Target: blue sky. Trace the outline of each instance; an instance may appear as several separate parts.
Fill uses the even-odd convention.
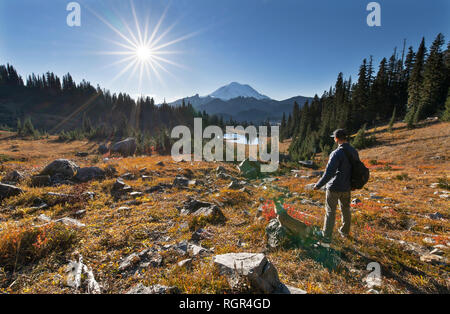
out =
[[[156,38],[166,30],[171,29],[158,45],[168,43],[181,37],[189,37],[162,49],[177,53],[160,55],[171,62],[158,61],[169,73],[157,67],[160,79],[152,73],[150,80],[144,75],[140,85],[139,68],[133,75],[132,68],[117,80],[112,79],[126,67],[127,63],[111,65],[121,59],[124,55],[106,55],[99,52],[126,50],[112,41],[126,43],[120,36],[98,18],[100,16],[130,39],[123,20],[137,33],[129,0],[79,0],[81,7],[81,27],[68,27],[66,23],[68,0],[0,0],[0,64],[9,62],[15,66],[22,75],[52,71],[59,75],[70,72],[78,83],[82,78],[115,92],[123,91],[135,96],[141,94],[154,96],[158,102],[164,99],[171,100],[196,94],[205,95],[232,81],[249,84],[263,94],[279,100],[298,95],[311,96],[320,94],[334,83],[339,71],[355,77],[362,59],[373,55],[376,67],[382,57],[391,55],[394,47],[402,48],[404,38],[415,49],[424,35],[428,46],[440,31],[450,40],[450,2],[446,0],[380,0],[382,27],[368,27],[366,23],[368,0],[323,1],[325,0],[135,0],[133,4],[142,30],[148,17],[150,34],[167,7],[167,13]]]

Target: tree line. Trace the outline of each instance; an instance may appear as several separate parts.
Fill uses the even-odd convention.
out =
[[[0,125],[17,129],[19,136],[31,136],[35,138],[40,134],[58,134],[60,140],[90,139],[107,140],[114,140],[133,135],[146,145],[141,150],[149,150],[151,146],[166,152],[170,143],[169,132],[175,125],[185,125],[193,129],[194,118],[199,117],[203,119],[203,127],[211,125],[225,126],[223,119],[214,115],[209,115],[205,112],[197,112],[190,103],[183,102],[180,106],[171,106],[165,103],[160,105],[155,104],[154,99],[149,97],[141,97],[134,101],[127,93],[111,94],[108,90],[93,86],[83,79],[78,85],[69,73],[63,76],[62,81],[58,76],[51,72],[41,75],[30,74],[24,81],[12,64],[0,65]]]
[[[409,128],[413,128],[419,121],[432,115],[438,115],[444,120],[450,120],[450,102],[449,98],[450,74],[450,42],[444,50],[445,41],[443,34],[438,34],[428,51],[423,38],[416,52],[411,46],[406,50],[404,45],[400,54],[396,48],[390,58],[383,58],[379,64],[377,73],[374,69],[373,58],[364,59],[359,69],[357,82],[353,83],[351,78],[345,79],[343,73],[339,73],[335,84],[320,97],[316,95],[311,102],[307,102],[301,107],[296,102],[289,117],[283,116],[280,129],[280,135],[281,139],[293,138],[289,150],[290,155],[294,160],[303,159],[310,159],[314,154],[321,152],[328,155],[334,145],[333,139],[329,136],[336,128],[343,128],[352,133],[358,131],[358,149],[373,143],[373,138],[363,139],[366,127],[374,126],[389,121],[390,128],[396,120],[404,119]]]

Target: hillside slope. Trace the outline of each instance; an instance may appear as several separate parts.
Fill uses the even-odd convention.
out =
[[[66,264],[82,256],[104,293],[123,293],[138,284],[149,286],[156,284],[176,287],[182,293],[218,293],[243,292],[231,289],[224,277],[217,272],[212,263],[213,255],[235,252],[263,252],[276,268],[283,282],[311,293],[450,293],[449,263],[450,251],[449,225],[450,123],[434,123],[409,131],[399,122],[391,134],[383,128],[373,130],[379,145],[360,152],[361,157],[371,169],[371,180],[365,189],[352,194],[362,202],[352,209],[352,239],[334,238],[331,250],[316,250],[310,244],[267,250],[265,231],[268,222],[258,214],[258,209],[269,200],[282,198],[284,203],[302,214],[306,221],[317,228],[322,227],[324,192],[305,190],[306,185],[317,181],[316,173],[305,168],[268,178],[241,182],[243,189],[230,188],[231,177],[243,180],[232,163],[176,162],[161,156],[122,158],[96,155],[96,143],[85,142],[55,143],[54,138],[32,141],[18,139],[11,133],[0,132],[0,176],[3,180],[10,170],[20,170],[26,178],[17,185],[24,190],[23,194],[3,200],[0,206],[0,293],[66,293],[85,292],[85,286],[77,291],[67,285]],[[97,166],[103,169],[115,167],[117,174],[111,172],[105,180],[79,184],[68,182],[52,187],[30,187],[30,176],[39,172],[51,161],[57,158],[69,158],[81,166]],[[180,210],[190,198],[216,204],[227,218],[223,225],[180,214]],[[366,269],[371,261],[381,265],[381,284],[372,291],[364,280],[370,272]],[[137,193],[115,198],[110,193],[118,175]],[[182,242],[194,240],[205,249],[204,253],[182,252]],[[186,186],[170,186],[178,174],[197,181]],[[149,263],[140,263],[137,254],[145,250],[153,252]],[[64,217],[75,219],[76,223],[46,223],[46,219],[56,220]],[[189,267],[177,265],[188,258],[192,259]],[[90,152],[87,157],[75,157],[78,151]],[[215,170],[220,164],[227,175],[222,175]]]

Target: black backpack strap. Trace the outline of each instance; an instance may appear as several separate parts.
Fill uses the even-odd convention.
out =
[[[344,152],[344,153],[352,166],[354,165],[355,161],[353,157],[350,152],[343,147],[342,148]]]

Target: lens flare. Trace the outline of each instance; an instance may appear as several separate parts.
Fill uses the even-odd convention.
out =
[[[117,35],[117,39],[103,38],[107,41],[119,47],[118,50],[97,52],[100,54],[109,55],[125,56],[109,65],[114,66],[123,65],[122,70],[113,78],[111,83],[117,80],[129,72],[128,81],[134,77],[138,77],[139,90],[142,94],[142,88],[144,76],[150,83],[154,77],[162,84],[164,84],[160,71],[175,77],[167,68],[167,66],[185,67],[169,59],[166,55],[180,54],[182,51],[167,50],[167,48],[194,36],[200,32],[191,33],[172,40],[166,40],[169,36],[170,31],[174,28],[177,23],[174,23],[166,29],[162,31],[162,25],[166,16],[169,7],[167,7],[152,30],[149,26],[149,16],[146,17],[146,21],[144,27],[140,22],[137,15],[133,1],[131,0],[130,4],[134,22],[134,31],[123,17],[119,17],[123,27],[115,26],[96,12],[90,10],[95,16]]]

